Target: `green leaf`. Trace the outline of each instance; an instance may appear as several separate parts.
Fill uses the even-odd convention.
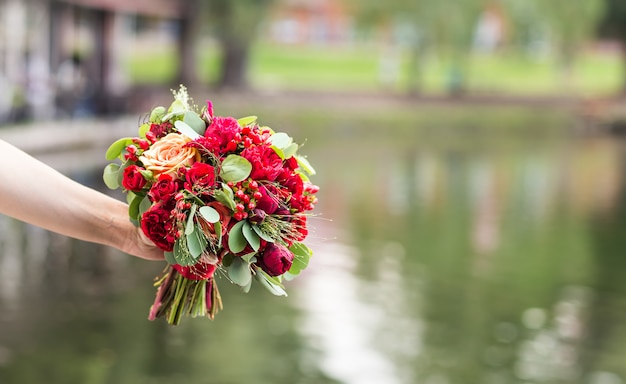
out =
[[[305,157],[297,155],[295,155],[297,161],[299,165],[304,171],[310,175],[315,175],[316,171]]]
[[[140,218],[140,209],[139,209],[142,199],[143,201],[144,196],[140,195],[135,195],[129,205],[129,216],[134,219],[139,220]]]
[[[201,135],[205,133],[206,128],[206,124],[196,113],[191,111],[188,111],[184,113],[183,122],[187,124],[190,127],[197,133]]]
[[[257,121],[257,116],[246,116],[248,117],[244,117],[237,120],[238,124],[242,127],[252,124]]]
[[[161,106],[156,106],[151,112],[149,119],[150,122],[157,123],[161,123],[162,121],[163,116],[165,115],[167,111],[166,111],[165,107]]]
[[[255,225],[251,225],[252,228],[260,238],[268,242],[275,242],[275,240],[262,230],[259,226]]]
[[[285,155],[284,151],[280,148],[276,146],[271,146],[271,147],[279,157],[283,160],[285,159]]]
[[[256,261],[255,255],[257,254],[256,252],[252,252],[239,257],[243,260],[248,263],[252,263]]]
[[[112,144],[111,145],[106,152],[105,156],[107,160],[111,161],[114,160],[120,156],[125,148],[132,143],[132,138],[128,137],[119,139]]]
[[[245,223],[242,228],[242,232],[249,245],[255,250],[253,251],[258,251],[260,247],[260,238],[258,234],[252,229],[250,224],[246,221],[243,222]]]
[[[164,255],[167,263],[170,264],[177,264],[177,262],[174,256],[174,253],[172,252],[164,252]]]
[[[139,137],[144,138],[146,138],[146,134],[150,129],[150,124],[146,123],[143,123],[139,128],[138,133]]]
[[[175,100],[170,106],[167,114],[162,117],[162,121],[168,121],[174,117],[182,114],[186,111],[186,107],[184,103],[180,100]]]
[[[138,217],[141,217],[152,205],[152,203],[147,195],[141,201],[139,205],[139,208]]]
[[[190,234],[186,236],[187,244],[189,252],[194,259],[198,259],[205,249],[208,243],[202,232],[200,228],[194,226],[195,230],[193,230]]]
[[[188,137],[193,140],[194,140],[201,136],[192,128],[186,123],[180,120],[177,120],[174,124],[179,133],[180,133]]]
[[[288,147],[292,144],[293,140],[290,136],[285,133],[281,132],[279,132],[272,135],[269,140],[272,145],[282,149],[284,149]]]
[[[292,143],[292,144],[283,149],[284,155],[284,159],[288,159],[295,155],[299,146],[295,143]]]
[[[224,181],[229,182],[227,181],[238,182],[244,180],[249,176],[252,169],[252,165],[248,160],[241,156],[233,154],[226,157],[222,163],[220,171],[220,176]]]
[[[214,224],[214,228],[215,234],[217,238],[218,239],[217,248],[221,248],[222,244],[222,227],[220,222],[219,221],[215,223]]]
[[[214,194],[215,199],[219,202],[227,207],[234,212],[236,205],[234,198],[234,194],[231,188],[226,184],[222,184],[222,190],[216,190]]]
[[[243,234],[242,229],[246,222],[247,221],[243,220],[235,224],[228,233],[229,234],[228,239],[228,247],[232,253],[238,253],[244,250],[247,244],[247,241]]]
[[[268,291],[274,295],[279,296],[287,296],[287,293],[282,285],[272,280],[270,276],[259,267],[255,267],[256,272],[254,276]]]
[[[235,257],[232,262],[228,269],[228,275],[232,282],[238,285],[243,287],[248,285],[252,277],[252,273],[249,264],[240,258]]]
[[[204,207],[200,207],[199,212],[206,221],[210,223],[215,223],[219,222],[220,218],[220,216],[217,210],[216,211],[213,207],[207,206],[202,206]]]
[[[291,266],[288,272],[292,275],[298,275],[301,271],[307,267],[312,253],[311,249],[302,243],[296,242],[288,249],[294,254],[294,258]]]
[[[106,186],[111,189],[117,189],[121,186],[118,181],[118,173],[120,169],[120,165],[113,163],[109,163],[104,169],[103,176],[103,180]]]
[[[196,213],[197,209],[197,205],[193,204],[189,213],[185,227],[185,235],[187,235],[191,234],[194,230],[195,226],[194,225],[194,217]]]

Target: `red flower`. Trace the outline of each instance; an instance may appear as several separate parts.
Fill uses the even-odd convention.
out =
[[[175,179],[169,174],[160,174],[157,181],[152,186],[148,193],[154,202],[167,201],[171,199],[180,189],[180,185],[179,181]]]
[[[154,242],[156,246],[165,251],[171,252],[173,249],[174,243],[176,239],[174,233],[174,224],[170,210],[164,209],[160,204],[154,205],[144,213],[140,221],[142,230],[147,237]]]
[[[216,184],[215,177],[215,171],[214,167],[208,164],[195,162],[192,167],[187,170],[185,175],[187,183],[190,184],[186,187],[191,190],[195,184],[204,188],[208,188],[213,186]]]
[[[283,274],[288,271],[291,267],[294,257],[292,252],[282,245],[274,243],[268,243],[265,248],[259,260],[259,265],[269,276],[278,276]]]
[[[149,131],[156,139],[166,136],[169,132],[171,132],[173,125],[169,122],[164,122],[160,124],[154,124],[156,123],[151,124]]]
[[[177,271],[184,277],[190,280],[206,280],[212,277],[216,269],[216,265],[205,263],[200,262],[192,266],[183,266],[176,264],[171,266]]]
[[[279,207],[279,203],[276,195],[275,194],[275,188],[270,187],[271,191],[266,187],[261,185],[259,188],[259,192],[261,193],[261,197],[257,200],[256,205],[256,209],[262,210],[267,214],[273,214]]]
[[[205,132],[205,137],[207,138],[208,150],[217,154],[222,154],[227,152],[227,148],[231,148],[232,145],[229,147],[229,143],[235,140],[236,135],[241,133],[241,128],[238,123],[237,120],[232,117],[225,117],[215,116],[211,123],[207,128]]]
[[[128,190],[135,192],[140,192],[146,183],[146,179],[144,177],[141,173],[142,168],[135,165],[130,165],[124,169],[123,173],[122,186]]]
[[[252,170],[250,176],[252,179],[259,180],[265,180],[274,181],[282,171],[283,167],[282,160],[271,147],[262,145],[257,146],[252,146],[242,151],[241,156],[247,159],[252,165]]]

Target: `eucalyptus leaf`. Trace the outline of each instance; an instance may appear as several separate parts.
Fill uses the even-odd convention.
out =
[[[183,122],[187,124],[190,127],[197,133],[201,135],[205,133],[206,128],[206,124],[196,113],[191,111],[188,111],[184,113]]]
[[[183,266],[190,266],[196,264],[197,260],[190,254],[187,243],[187,237],[179,237],[174,244],[174,248],[173,253],[176,260],[176,264]]]
[[[249,176],[252,169],[252,164],[248,160],[241,156],[233,154],[226,157],[222,163],[220,171],[220,176],[224,181],[229,182],[227,181],[237,182],[245,180]]]
[[[206,221],[210,223],[215,223],[219,222],[220,218],[219,212],[212,207],[208,206],[204,206],[199,208],[199,212]]]
[[[156,106],[151,112],[149,119],[150,122],[155,123],[161,123],[162,121],[163,116],[165,115],[167,111],[166,111],[165,107],[161,106]]]
[[[275,240],[266,233],[257,225],[252,225],[251,227],[256,233],[260,238],[268,242],[275,242]]]
[[[152,203],[147,195],[145,196],[144,196],[139,205],[139,209],[138,216],[141,217],[152,205]]]
[[[214,224],[214,230],[218,240],[217,246],[219,249],[222,245],[222,226],[220,222],[219,221],[215,223]]]
[[[236,206],[233,195],[232,190],[229,188],[225,190],[216,190],[214,194],[215,199],[222,204],[229,208],[229,209],[234,211]]]
[[[139,137],[144,138],[146,138],[146,134],[150,129],[150,124],[146,123],[143,123],[139,128],[138,133]]]
[[[252,229],[250,224],[246,221],[243,222],[245,223],[242,228],[242,232],[244,236],[248,243],[252,247],[254,251],[258,251],[260,247],[260,238],[258,234]]]
[[[284,157],[284,159],[288,159],[295,155],[297,151],[299,146],[295,143],[292,143],[292,144],[283,149]]]
[[[177,262],[174,256],[174,253],[172,252],[164,252],[165,259],[167,263],[173,265],[173,264],[177,264]]]
[[[295,157],[300,167],[306,172],[310,175],[315,175],[316,171],[305,157],[297,155],[295,155]]]
[[[195,228],[194,223],[194,219],[197,209],[197,205],[193,204],[188,215],[187,221],[185,227],[185,235],[189,235],[193,232]]]
[[[257,116],[246,116],[248,117],[244,117],[237,120],[238,124],[242,127],[244,127],[254,123],[257,119]]]
[[[170,106],[167,114],[162,117],[162,121],[168,121],[174,117],[181,115],[186,111],[186,107],[184,103],[183,102],[179,100],[175,100]]]
[[[255,261],[256,259],[255,257],[256,253],[257,252],[253,252],[249,253],[240,257],[243,260],[248,263],[252,263],[254,258]]]
[[[279,157],[283,160],[285,159],[285,155],[284,150],[278,147],[273,145],[271,147]]]
[[[282,285],[276,283],[272,281],[270,276],[265,273],[262,269],[257,267],[255,270],[255,278],[271,293],[276,296],[287,296],[287,293]]]
[[[112,144],[110,146],[106,152],[105,156],[107,160],[111,161],[116,159],[116,158],[120,157],[123,151],[128,145],[132,144],[132,138],[128,137],[124,138],[120,138]]]
[[[138,220],[140,219],[140,209],[139,209],[142,199],[143,201],[144,196],[140,195],[135,195],[129,205],[129,216]]]
[[[118,174],[120,167],[120,165],[113,163],[109,163],[105,168],[103,174],[103,180],[106,186],[111,189],[117,189],[121,186],[118,181]]]
[[[190,254],[194,259],[198,259],[205,249],[208,243],[202,232],[200,228],[195,227],[195,229],[188,235],[186,235],[186,239],[188,248]]]
[[[252,277],[252,273],[249,264],[240,258],[235,257],[232,262],[228,269],[228,275],[232,282],[235,284],[243,287],[248,285]]]
[[[247,244],[247,241],[243,234],[242,229],[246,222],[247,221],[240,221],[234,225],[228,233],[229,234],[228,239],[228,246],[231,252],[236,254],[244,250]]]
[[[200,137],[200,135],[191,127],[186,123],[180,120],[177,120],[174,124],[179,133],[180,133],[188,137],[193,140],[194,140]]]
[[[292,144],[293,140],[290,136],[285,133],[281,132],[279,132],[274,134],[269,138],[270,142],[272,145],[282,149],[286,148]]]

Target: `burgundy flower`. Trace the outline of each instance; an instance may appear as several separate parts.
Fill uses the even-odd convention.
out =
[[[123,173],[122,186],[126,189],[130,191],[137,192],[141,191],[146,184],[146,180],[140,171],[143,169],[135,165],[130,165],[124,169]]]
[[[260,256],[259,265],[269,276],[278,276],[283,274],[288,271],[291,267],[294,257],[292,252],[282,245],[274,243],[268,243]]]
[[[256,209],[262,210],[267,214],[273,214],[279,207],[279,203],[277,197],[274,192],[275,192],[275,188],[271,187],[267,188],[263,185],[259,186],[259,191],[261,194],[261,198],[258,199],[256,203]]]
[[[147,237],[154,242],[156,246],[165,251],[172,252],[175,240],[174,229],[175,231],[174,224],[170,210],[163,208],[160,204],[154,205],[144,213],[141,219],[141,226],[142,230]]]

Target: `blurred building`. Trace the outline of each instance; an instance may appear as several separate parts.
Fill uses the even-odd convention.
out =
[[[341,43],[351,40],[353,35],[352,18],[342,1],[332,0],[282,0],[275,6],[271,19],[270,35],[271,39],[279,43],[298,44],[334,44]]]
[[[18,121],[32,118],[37,119],[50,117],[106,113],[123,107],[123,96],[128,86],[123,74],[120,53],[124,52],[123,45],[137,17],[164,19],[176,19],[181,17],[186,2],[182,0],[10,0],[0,0],[0,121]]]

